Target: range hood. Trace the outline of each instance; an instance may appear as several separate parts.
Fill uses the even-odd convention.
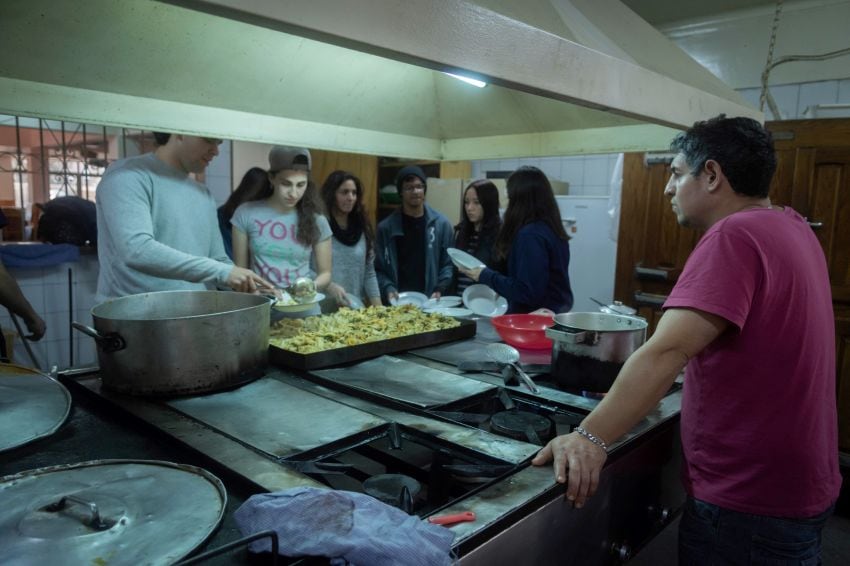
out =
[[[407,0],[184,0],[164,2],[149,0],[89,0],[82,2],[43,0],[3,0],[0,10],[0,113],[134,128],[155,129],[266,143],[286,143],[347,152],[449,160],[665,149],[675,129],[723,112],[762,119],[762,115],[616,0],[526,0],[519,8],[500,0],[411,2]],[[478,89],[443,73],[452,72],[484,80],[489,85]]]

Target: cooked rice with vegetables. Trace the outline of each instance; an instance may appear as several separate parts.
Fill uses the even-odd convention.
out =
[[[336,313],[299,319],[282,319],[271,327],[270,344],[276,347],[302,354],[306,354],[427,332],[455,328],[461,324],[453,318],[435,313],[426,313],[411,304],[400,306],[371,306],[365,309],[342,308]]]

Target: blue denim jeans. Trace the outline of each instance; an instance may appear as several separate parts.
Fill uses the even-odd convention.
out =
[[[824,524],[833,512],[834,504],[821,514],[814,517],[797,519],[772,517],[735,512],[688,496],[683,512],[679,529],[679,562],[681,566],[706,565],[821,565],[821,534]]]

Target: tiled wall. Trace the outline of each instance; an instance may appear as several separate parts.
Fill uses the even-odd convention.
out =
[[[84,254],[76,261],[45,268],[8,268],[9,272],[17,281],[24,295],[46,323],[47,329],[44,337],[39,342],[28,342],[41,369],[48,372],[55,364],[59,369],[97,365],[96,351],[93,339],[70,329],[70,319],[92,326],[90,310],[93,306],[97,283],[98,266],[96,254]],[[30,367],[34,365],[19,336],[15,336],[13,362]],[[16,330],[7,310],[0,308],[0,325],[5,330]],[[18,319],[22,329],[27,332],[22,320]]]
[[[837,80],[770,86],[769,90],[782,114],[782,119],[804,119],[809,117],[804,114],[807,108],[819,104],[850,104],[850,79]],[[751,104],[758,108],[761,88],[750,88],[737,91]],[[776,119],[771,115],[769,108],[765,104],[765,114],[768,120]]]
[[[593,155],[491,160],[472,161],[472,178],[485,178],[488,171],[511,171],[521,166],[529,165],[539,168],[551,179],[563,181],[569,183],[569,194],[585,196],[607,196],[610,191],[610,183],[614,168],[619,154]]]

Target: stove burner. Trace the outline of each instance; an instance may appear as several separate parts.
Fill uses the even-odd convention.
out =
[[[362,483],[365,493],[387,504],[402,509],[409,514],[413,509],[413,503],[421,489],[421,485],[418,481],[411,477],[400,474],[378,474],[367,479]]]
[[[515,410],[494,413],[490,420],[491,432],[539,445],[543,445],[554,437],[554,423],[550,418],[527,411]]]

